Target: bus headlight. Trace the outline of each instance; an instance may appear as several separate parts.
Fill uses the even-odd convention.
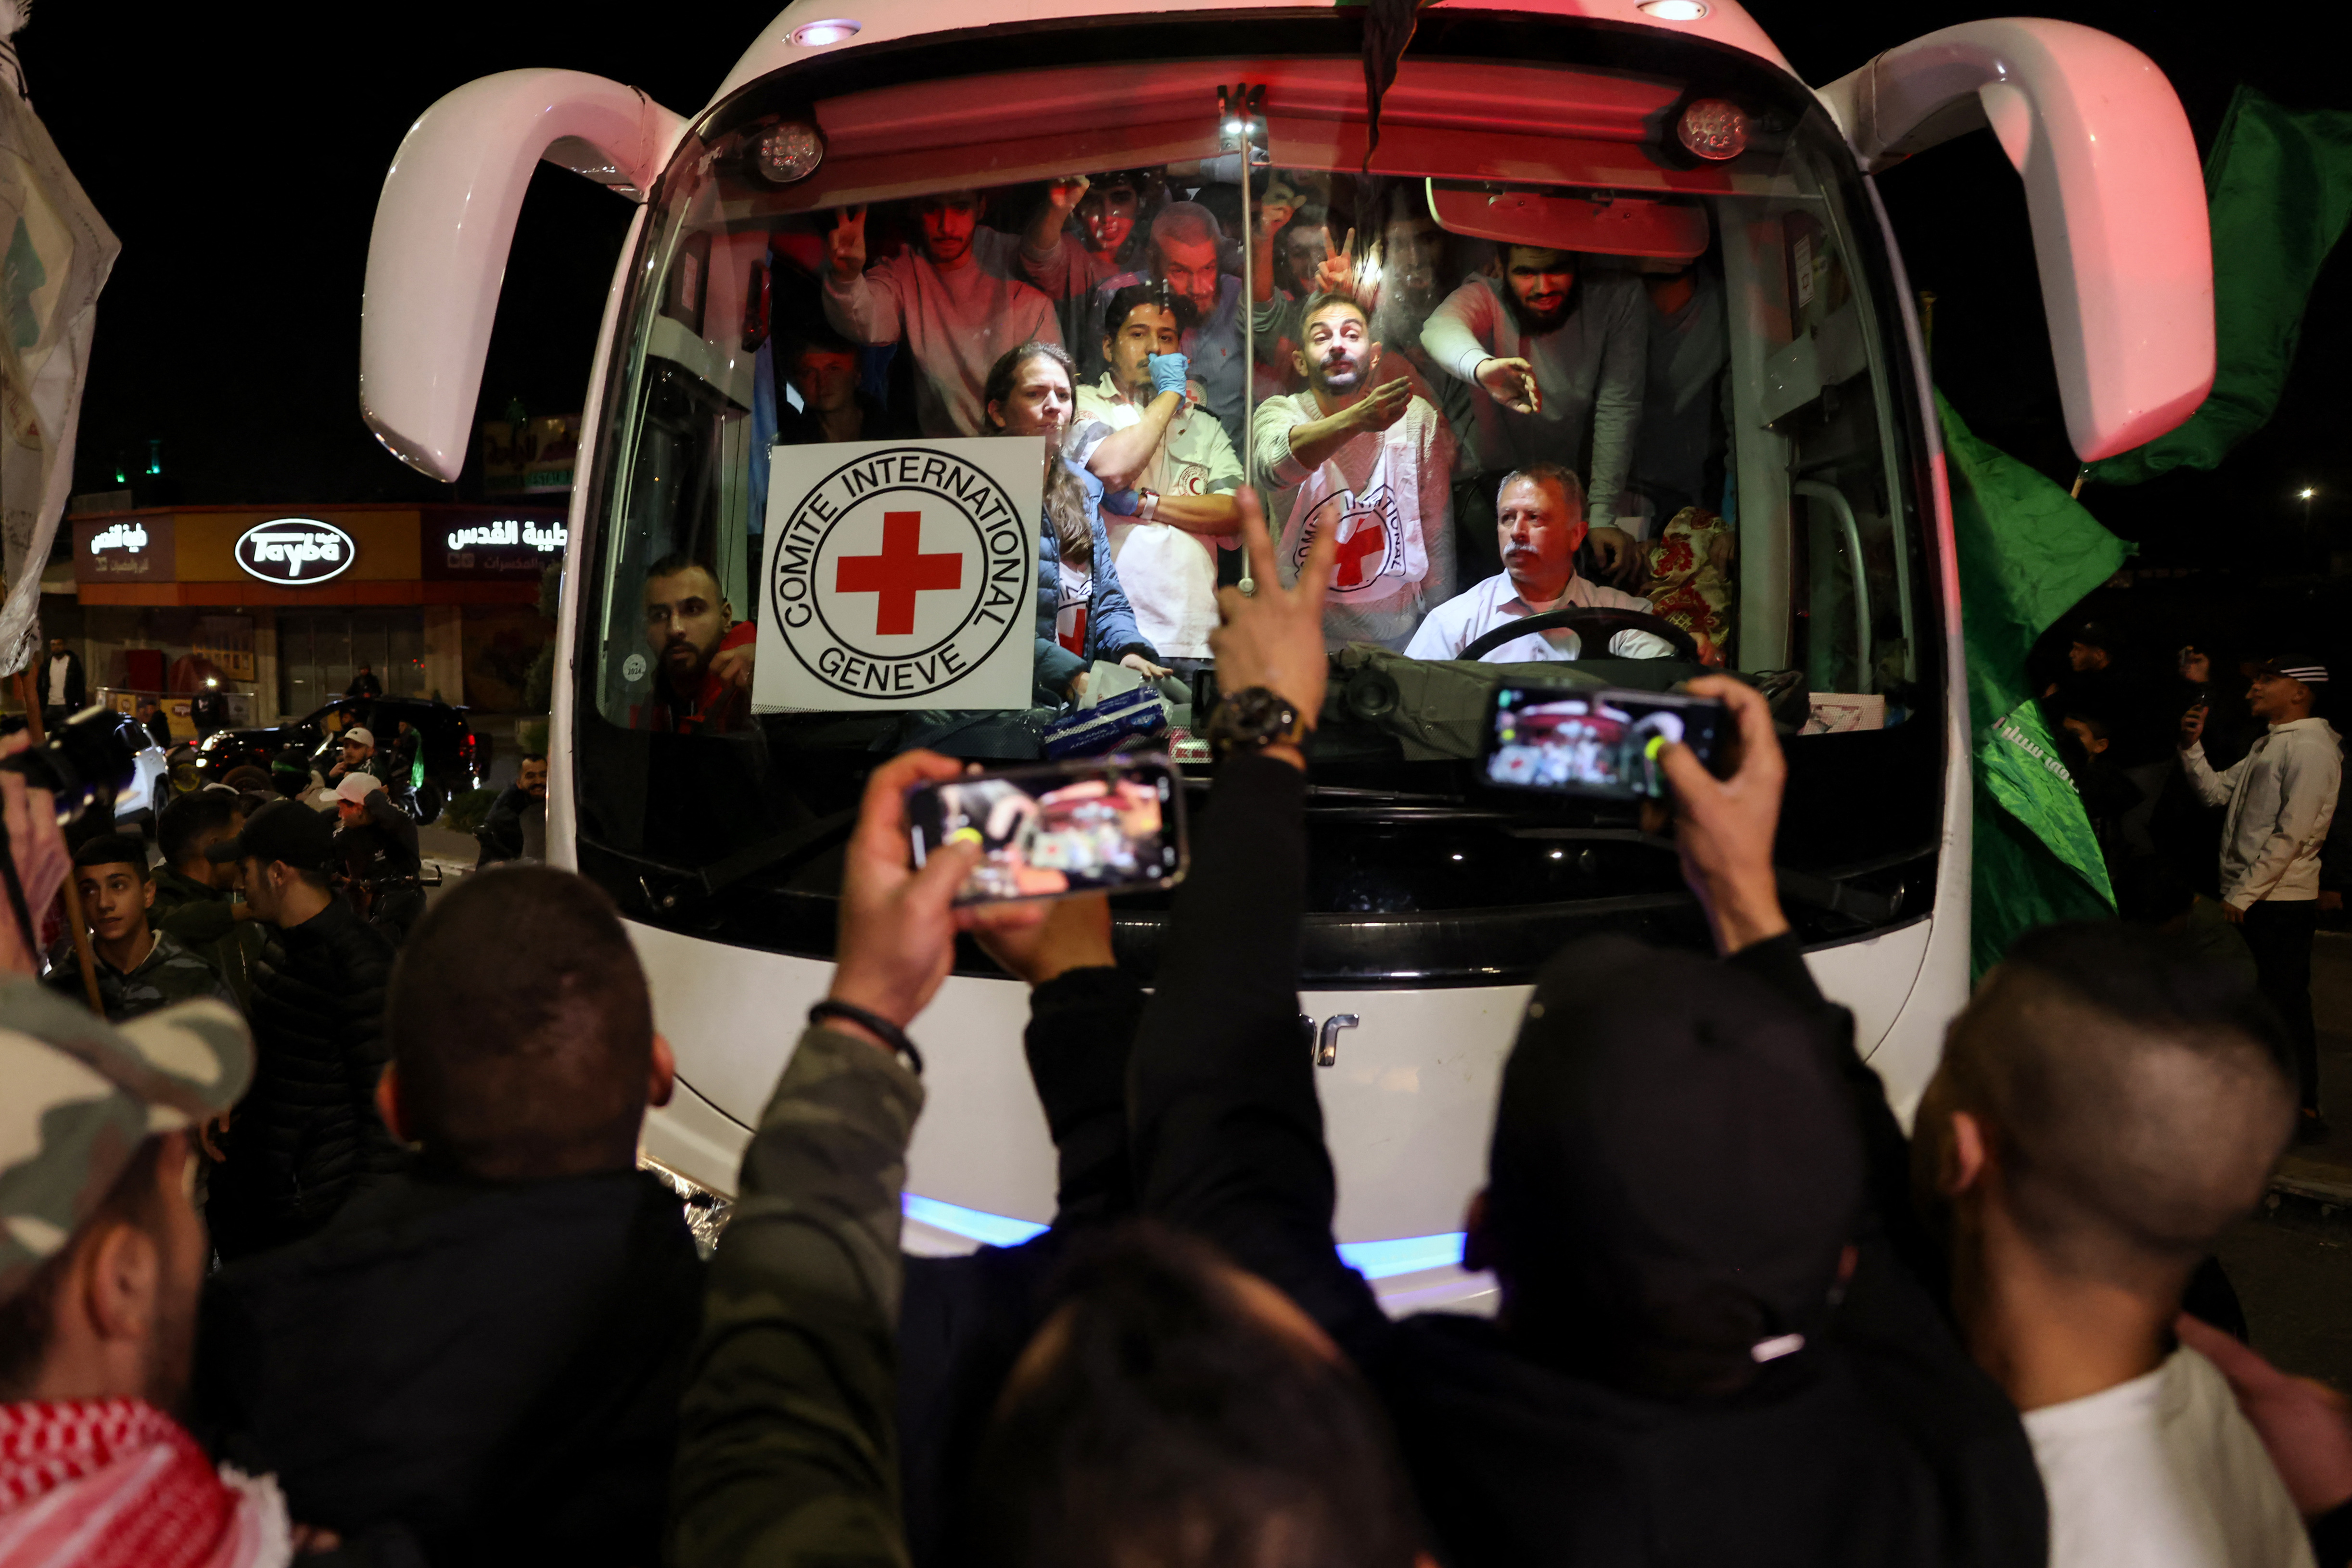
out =
[[[767,132],[757,145],[756,167],[762,177],[776,184],[788,184],[803,179],[814,172],[823,160],[824,148],[815,126],[803,122],[789,121]]]

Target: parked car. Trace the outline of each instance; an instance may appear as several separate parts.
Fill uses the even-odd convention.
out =
[[[341,732],[355,724],[365,725],[374,737],[380,756],[389,754],[397,742],[399,723],[405,721],[420,736],[425,774],[415,792],[414,809],[420,823],[435,822],[449,799],[480,786],[490,765],[490,742],[474,731],[463,709],[431,699],[381,697],[371,699],[339,698],[298,721],[277,726],[226,729],[208,737],[198,750],[198,772],[205,783],[220,780],[236,768],[249,764],[267,770],[275,757],[289,746],[300,747],[321,774],[331,768]]]
[[[171,799],[170,767],[167,752],[156,744],[148,731],[132,714],[117,715],[117,731],[122,742],[134,753],[135,770],[130,784],[117,794],[114,804],[115,820],[118,829],[152,834],[163,805]]]
[[[135,762],[131,780],[115,795],[114,819],[118,830],[152,833],[157,814],[172,796],[170,759],[164,750],[157,746],[145,728],[130,713],[112,715],[112,728]],[[11,714],[0,719],[0,736],[9,735],[27,727],[22,714]]]

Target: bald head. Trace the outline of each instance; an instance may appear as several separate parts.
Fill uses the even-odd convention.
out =
[[[2277,1021],[2242,982],[2154,934],[2112,924],[2051,927],[2021,940],[1952,1026],[1939,1070],[1920,1110],[1918,1152],[1923,1163],[1948,1160],[1956,1112],[1976,1122],[2003,1203],[2024,1237],[2058,1268],[2136,1289],[2173,1288],[2229,1226],[2254,1205],[2292,1130],[2294,1097],[2281,1063]]]

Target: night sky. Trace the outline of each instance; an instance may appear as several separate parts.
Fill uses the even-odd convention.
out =
[[[367,28],[306,5],[141,8],[133,42],[120,7],[50,3],[19,39],[36,107],[124,247],[100,306],[75,489],[110,490],[118,461],[142,465],[152,437],[184,503],[449,499],[383,453],[356,416],[358,309],[369,227],[383,174],[408,122],[442,93],[478,76],[522,66],[561,66],[618,78],[690,116],[772,12],[758,6],[610,13],[632,22],[600,29],[593,8],[416,4],[374,13]],[[2073,475],[2042,322],[2021,188],[1990,135],[1979,133],[1927,153],[1881,181],[1915,287],[1937,292],[1937,380],[1979,433],[2057,478]],[[2188,563],[2292,552],[2302,484],[2320,487],[2316,521],[2352,527],[2352,466],[2341,455],[2349,406],[2340,367],[2352,331],[2340,254],[2315,294],[2295,372],[2277,416],[2216,475],[2174,475],[2133,490],[2092,489],[2084,499],[2111,528],[2145,544],[2147,561]],[[541,166],[518,234],[483,389],[486,411],[576,412],[629,205],[567,173]],[[2242,79],[2297,108],[2352,103],[2336,53],[2265,15],[2217,25],[2212,8],[2076,1],[2056,14],[2116,33],[2152,55],[2179,89],[2203,152]],[[1824,83],[1906,38],[2000,8],[1938,0],[1868,10],[1775,0],[1752,8],[1808,81]]]

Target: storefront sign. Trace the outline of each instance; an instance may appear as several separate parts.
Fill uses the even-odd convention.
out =
[[[249,576],[275,585],[308,586],[336,577],[351,567],[357,552],[352,537],[335,525],[313,519],[288,518],[262,523],[247,531],[236,542],[234,553],[236,565]]]
[[[142,517],[74,521],[74,577],[78,583],[171,581],[174,572],[174,531],[173,516],[166,514]]]
[[[562,521],[543,522],[534,520],[506,519],[450,528],[446,536],[448,550],[460,551],[472,547],[528,547],[546,555],[562,552],[568,540],[568,531]]]

